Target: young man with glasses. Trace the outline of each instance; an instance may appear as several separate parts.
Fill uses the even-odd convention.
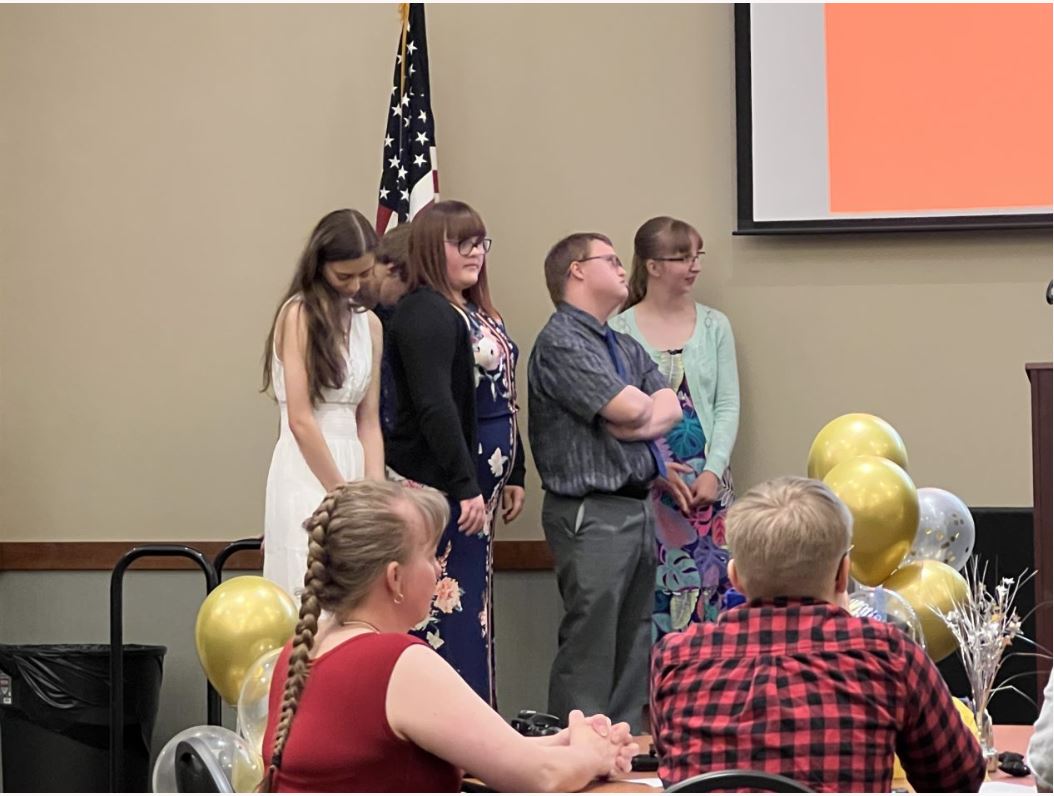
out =
[[[822,481],[789,476],[761,484],[736,500],[727,513],[726,536],[732,555],[727,572],[734,588],[748,597],[748,602],[722,613],[716,622],[691,625],[685,632],[667,635],[656,648],[652,665],[651,719],[661,778],[667,786],[711,770],[752,769],[789,777],[816,791],[889,793],[896,752],[911,784],[919,792],[976,792],[986,773],[980,745],[958,715],[942,677],[924,651],[893,625],[851,615],[843,609],[848,581],[852,517],[846,507]]]
[[[626,275],[608,237],[595,233],[578,233],[558,242],[547,255],[544,266],[546,282],[556,310],[536,339],[528,369],[531,449],[546,492],[542,512],[545,535],[555,557],[558,582],[565,610],[559,631],[559,646],[549,680],[549,712],[562,717],[575,708],[607,714],[615,721],[626,721],[638,732],[646,702],[651,613],[656,565],[649,486],[667,472],[655,442],[682,417],[679,403],[642,347],[629,336],[612,331],[606,323],[627,298]]]

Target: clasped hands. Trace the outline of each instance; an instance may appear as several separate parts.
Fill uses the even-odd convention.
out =
[[[717,475],[710,471],[701,472],[690,487],[680,476],[694,472],[690,466],[676,462],[666,462],[667,476],[656,478],[656,485],[670,495],[682,513],[687,516],[696,508],[701,508],[716,502],[720,493],[721,483]]]
[[[624,722],[613,724],[607,716],[600,714],[587,717],[579,710],[572,710],[568,717],[568,727],[552,738],[556,745],[591,747],[604,759],[608,769],[603,775],[610,777],[622,775],[630,772],[632,768],[632,758],[639,753],[639,745],[633,740],[628,723]]]

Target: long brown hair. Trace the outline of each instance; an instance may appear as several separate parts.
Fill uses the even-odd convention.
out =
[[[355,209],[343,209],[330,212],[318,222],[305,247],[290,285],[276,309],[267,340],[264,355],[262,392],[272,387],[271,361],[279,317],[290,298],[299,295],[307,325],[306,368],[312,405],[320,404],[324,388],[340,389],[346,375],[343,338],[344,332],[340,309],[340,296],[326,281],[323,270],[326,263],[358,259],[373,251],[377,245],[377,236],[370,222]]]
[[[634,250],[631,275],[628,282],[629,294],[623,309],[627,309],[639,303],[646,296],[648,279],[647,260],[664,257],[692,256],[703,242],[701,236],[696,229],[687,223],[667,216],[660,216],[648,220],[637,230],[634,240]]]
[[[411,290],[424,285],[430,287],[451,300],[455,300],[455,290],[451,285],[447,274],[444,242],[448,239],[458,241],[469,238],[486,236],[486,228],[482,219],[476,211],[465,203],[454,200],[445,200],[437,203],[421,211],[413,220],[409,243],[409,265],[408,282]],[[491,316],[497,317],[497,313],[490,296],[487,277],[486,254],[476,283],[465,291],[466,297]]]
[[[401,502],[410,503],[421,513],[430,536],[428,542],[434,547],[449,518],[448,504],[439,492],[430,488],[410,488],[394,482],[364,480],[343,485],[328,494],[305,524],[309,537],[307,566],[299,616],[292,643],[272,753],[261,789],[273,793],[292,724],[310,671],[310,652],[314,645],[322,609],[335,613],[351,611],[364,600],[374,581],[392,561],[405,563],[415,543],[408,532],[405,515],[397,509]]]

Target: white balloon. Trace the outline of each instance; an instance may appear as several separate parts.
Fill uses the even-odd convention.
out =
[[[277,648],[266,653],[251,665],[243,681],[237,703],[237,717],[239,733],[246,739],[257,754],[261,754],[268,718],[270,689],[275,666],[283,649]]]
[[[178,793],[175,769],[176,748],[181,741],[191,738],[199,738],[205,742],[230,782],[237,792],[250,792],[262,779],[263,767],[258,754],[254,753],[247,742],[233,731],[221,726],[202,725],[183,730],[167,742],[159,754],[153,770],[152,789],[154,793]]]
[[[974,521],[965,503],[953,493],[937,488],[925,487],[918,489],[919,507],[919,524],[911,550],[904,560],[903,564],[923,560],[935,560],[946,564],[959,571],[965,567],[973,551],[976,533]]]
[[[894,625],[925,650],[926,644],[921,624],[916,613],[906,599],[896,592],[878,586],[873,588],[859,587],[849,595],[849,613],[856,617],[871,618]]]

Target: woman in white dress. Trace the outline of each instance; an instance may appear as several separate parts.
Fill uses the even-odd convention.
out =
[[[309,541],[303,525],[327,493],[345,482],[363,479],[384,480],[384,452],[379,416],[379,370],[383,344],[380,321],[374,314],[354,303],[362,279],[373,267],[377,237],[370,223],[358,211],[345,209],[328,213],[316,226],[299,261],[296,273],[274,317],[265,352],[264,389],[272,388],[280,408],[280,430],[267,478],[264,529],[264,575],[295,596],[303,589]]]

